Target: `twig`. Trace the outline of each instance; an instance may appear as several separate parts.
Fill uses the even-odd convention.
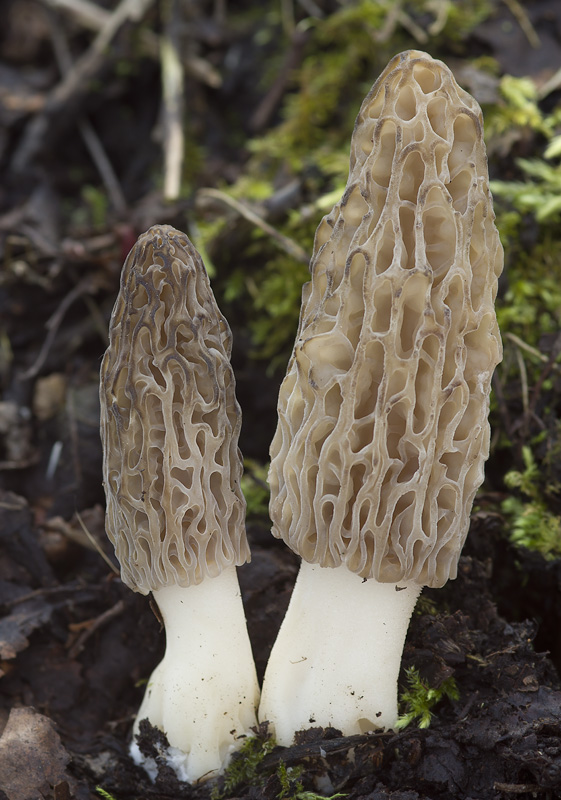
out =
[[[233,209],[251,223],[265,232],[286,252],[292,257],[298,261],[307,264],[309,263],[309,255],[298,244],[275,229],[261,217],[247,206],[229,195],[219,190],[210,188],[200,189],[197,195],[200,198],[211,198],[217,200]]]
[[[213,9],[213,18],[217,23],[222,25],[226,23],[227,5],[227,0],[214,0]]]
[[[179,54],[177,34],[177,19],[179,11],[176,0],[170,0],[166,5],[166,17],[164,33],[161,38],[161,64],[163,95],[163,119],[164,185],[163,189],[164,199],[171,201],[176,200],[180,193],[184,151],[183,118],[184,109],[183,86],[183,68]]]
[[[544,382],[555,367],[559,367],[555,362],[561,351],[561,334],[558,334],[552,348],[551,353],[544,366],[532,390],[532,396],[529,407],[529,412],[535,416],[535,411]]]
[[[49,596],[68,592],[72,593],[95,589],[99,591],[104,591],[107,584],[98,584],[94,585],[90,584],[86,587],[83,583],[76,581],[71,584],[62,585],[51,587],[43,587],[24,594],[12,599],[4,601],[1,605],[7,608],[11,608],[41,596]]]
[[[75,63],[73,68],[51,92],[43,110],[29,122],[23,134],[21,142],[14,155],[12,163],[15,171],[22,171],[38,153],[55,123],[67,112],[70,105],[79,106],[89,92],[93,81],[111,57],[110,44],[124,24],[130,20],[139,21],[155,0],[122,0],[111,14],[87,50]]]
[[[325,16],[325,14],[321,8],[312,0],[298,0],[299,4],[311,17],[315,17],[322,20]]]
[[[264,771],[275,768],[281,760],[288,765],[301,762],[303,759],[324,758],[329,755],[345,752],[360,745],[372,743],[378,740],[389,740],[388,745],[405,737],[407,733],[394,735],[390,732],[380,731],[366,734],[355,734],[345,737],[338,737],[334,739],[322,739],[314,743],[298,744],[282,749],[277,747],[269,754],[265,756],[261,764]]]
[[[428,34],[406,13],[403,9],[399,11],[397,19],[400,25],[409,33],[413,36],[418,43],[422,44],[426,44],[428,40]]]
[[[193,54],[182,56],[182,61],[185,70],[188,74],[212,88],[219,88],[222,84],[222,77],[218,71],[206,60]]]
[[[78,23],[91,30],[98,31],[106,24],[112,13],[87,0],[42,0],[45,4],[57,10],[71,14]],[[206,60],[193,54],[181,54],[185,70],[194,77],[213,88],[219,87],[222,82],[221,74]],[[142,29],[140,33],[140,39],[148,57],[160,59],[160,44],[158,35],[152,30]]]
[[[295,22],[295,18],[293,0],[281,0],[281,18],[284,31],[288,36],[292,36],[294,32],[296,23]]]
[[[95,328],[106,348],[109,344],[109,339],[107,323],[97,303],[89,295],[85,295],[83,299],[88,308]]]
[[[498,791],[509,794],[531,794],[535,796],[542,791],[542,787],[538,784],[515,784],[499,782],[495,782],[492,787]]]
[[[428,30],[431,36],[436,36],[442,32],[446,24],[450,8],[450,3],[446,0],[436,0],[436,3],[433,3],[431,9],[435,15],[434,21],[428,26]]]
[[[396,0],[390,7],[379,31],[373,31],[372,36],[375,42],[384,43],[392,36],[398,21],[398,18],[401,11],[402,0]]]
[[[552,77],[547,80],[538,90],[538,97],[541,101],[551,93],[557,90],[561,87],[561,68],[559,68]]]
[[[68,655],[70,659],[76,658],[83,649],[89,638],[103,626],[116,617],[123,613],[125,609],[125,605],[123,600],[119,600],[113,607],[107,610],[93,620],[89,620],[78,624],[82,631],[70,648],[69,647]],[[78,629],[74,625],[74,632]]]
[[[492,384],[495,395],[507,435],[511,440],[513,437],[513,433],[510,415],[503,391],[502,384],[499,377],[498,371],[495,371],[492,380]]]
[[[536,415],[536,409],[543,383],[552,371],[560,369],[560,365],[555,363],[561,351],[561,333],[556,339],[549,357],[526,343],[514,334],[508,332],[505,337],[511,340],[516,345],[516,357],[521,377],[521,384],[523,408],[523,429],[527,433],[530,420],[533,419],[543,430],[545,426],[542,420]],[[532,390],[531,399],[528,386],[527,372],[521,350],[524,350],[542,362],[544,366]]]
[[[91,276],[87,276],[74,287],[63,299],[55,311],[46,323],[47,333],[40,351],[34,363],[25,371],[20,375],[20,379],[25,380],[35,377],[39,372],[44,364],[52,346],[58,330],[68,310],[73,303],[84,294],[91,293],[97,289],[96,281]]]
[[[79,434],[74,400],[76,399],[72,390],[67,393],[65,408],[68,420],[68,428],[71,454],[73,465],[72,475],[73,481],[70,488],[74,490],[81,486],[83,473],[80,460],[79,439]]]
[[[89,530],[79,512],[76,510],[75,515],[83,531],[95,550],[102,558],[110,568],[114,574],[119,575],[119,570],[103,550],[99,543]]]
[[[88,0],[43,0],[44,3],[53,9],[70,12],[80,24],[92,30],[98,30],[104,26],[111,15],[109,11]]]
[[[78,124],[81,135],[99,172],[108,194],[113,207],[118,214],[124,214],[126,207],[126,202],[116,175],[101,143],[92,125],[86,119],[81,119]],[[72,69],[73,64],[69,46],[58,19],[53,19],[53,12],[49,13],[50,31],[51,37],[59,70],[62,75],[67,75]]]
[[[525,418],[527,416],[529,407],[529,398],[527,373],[524,360],[521,351],[517,347],[516,352],[516,356],[519,369],[520,372],[521,384],[522,404]]]
[[[519,337],[513,333],[507,332],[504,337],[512,341],[517,347],[531,354],[544,363],[548,361],[548,358],[537,349],[530,345],[525,342]]]
[[[503,0],[504,3],[515,18],[531,46],[536,49],[541,46],[541,41],[526,12],[518,0]]]
[[[122,217],[127,208],[127,204],[116,175],[97,134],[89,121],[82,119],[78,124],[80,132],[105,186],[112,205],[115,211]]]
[[[56,472],[59,463],[63,448],[63,443],[61,440],[57,440],[53,444],[45,473],[46,480],[52,480]]]
[[[293,74],[302,61],[306,44],[310,36],[309,31],[301,31],[295,30],[290,47],[278,75],[273,84],[258,106],[250,119],[249,126],[253,132],[259,132],[267,126],[275,110],[279,104],[292,78]]]

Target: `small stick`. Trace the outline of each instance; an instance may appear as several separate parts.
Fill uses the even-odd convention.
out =
[[[112,13],[108,11],[89,0],[42,0],[46,5],[53,9],[70,12],[80,24],[92,30],[98,30],[104,26]]]
[[[528,413],[529,403],[529,396],[527,374],[525,363],[521,351],[517,347],[516,356],[520,373],[521,383],[522,403],[525,417]]]
[[[88,529],[82,517],[78,511],[76,511],[75,515],[84,533],[90,542],[95,551],[99,554],[115,575],[119,575],[120,571],[103,550],[97,540]]]
[[[429,38],[426,32],[402,9],[398,12],[397,19],[399,23],[407,32],[411,34],[418,43],[425,45]]]
[[[77,22],[87,29],[98,31],[105,25],[111,16],[111,12],[97,6],[89,0],[42,0],[45,4],[54,9],[67,12],[74,17]],[[194,77],[212,88],[218,88],[222,82],[221,74],[214,68],[210,62],[193,54],[182,54],[183,63],[186,71]],[[160,58],[159,36],[152,30],[142,29],[139,33],[141,42],[148,56],[155,59]]]
[[[127,209],[127,204],[123,193],[115,172],[110,161],[96,132],[91,124],[88,120],[82,119],[78,124],[79,130],[105,186],[114,210],[122,217]]]
[[[92,635],[108,622],[123,613],[125,605],[123,600],[119,600],[114,606],[101,614],[97,618],[80,623],[80,627],[84,628],[67,652],[70,659],[76,658],[83,649],[85,644]]]
[[[102,179],[114,209],[119,214],[124,214],[126,207],[126,202],[118,180],[99,138],[91,124],[85,119],[81,119],[78,123],[78,128]],[[72,70],[73,64],[69,46],[67,40],[57,19],[53,19],[53,11],[49,12],[50,32],[56,58],[61,75],[67,75]]]
[[[542,787],[537,784],[516,784],[499,782],[495,782],[492,787],[498,791],[509,794],[531,794],[536,795],[537,793],[542,791]]]
[[[492,383],[501,416],[508,436],[512,439],[513,431],[511,419],[507,404],[504,396],[502,384],[497,371],[493,376]]]
[[[52,587],[43,587],[29,592],[12,599],[7,600],[2,603],[3,606],[9,609],[38,597],[49,596],[67,593],[83,592],[86,590],[85,584],[75,581],[70,584],[61,585]],[[86,587],[88,591],[94,589],[98,591],[105,589],[105,584],[90,585]]]
[[[551,369],[561,370],[561,365],[554,363],[554,359],[558,356],[557,350],[553,360],[553,361],[536,348],[530,345],[513,333],[507,332],[504,337],[509,339],[518,347],[526,351],[535,357],[543,363],[551,366]]]
[[[92,293],[97,288],[94,281],[91,276],[87,276],[74,287],[63,299],[53,314],[46,323],[47,333],[38,356],[32,366],[22,373],[19,377],[23,380],[27,380],[36,376],[44,364],[50,351],[58,330],[68,310],[75,300],[76,300],[84,294]]]
[[[529,407],[530,413],[534,415],[544,382],[555,367],[560,368],[555,362],[561,351],[561,334],[558,334],[554,343],[549,359],[546,359],[546,362],[532,390],[532,396]]]
[[[200,189],[197,194],[199,198],[210,198],[215,199],[232,208],[251,223],[258,227],[274,239],[280,247],[292,257],[298,261],[307,264],[309,263],[309,255],[298,244],[275,229],[261,217],[246,205],[227,194],[219,190],[210,188]]]
[[[301,63],[304,56],[305,46],[309,39],[309,32],[296,30],[293,34],[290,47],[277,77],[269,90],[261,101],[250,119],[249,126],[253,132],[259,132],[267,126],[286,91],[294,73]]]
[[[163,95],[163,120],[164,184],[163,191],[165,200],[172,201],[177,199],[180,193],[184,151],[183,119],[184,107],[184,74],[179,52],[177,37],[177,23],[178,9],[176,0],[171,0],[165,5],[166,13],[165,29],[162,36],[160,49]]]
[[[299,4],[311,17],[315,17],[322,20],[325,16],[325,14],[321,8],[312,0],[298,0]]]
[[[504,3],[515,18],[531,46],[536,49],[541,46],[541,41],[526,12],[518,0],[503,0]]]
[[[122,26],[129,20],[139,21],[155,0],[121,0],[87,50],[75,63],[73,68],[51,92],[42,111],[30,120],[24,132],[21,142],[14,155],[12,163],[15,171],[22,171],[37,154],[58,118],[72,105],[78,107],[89,92],[91,83],[105,65],[111,55],[111,43]]]

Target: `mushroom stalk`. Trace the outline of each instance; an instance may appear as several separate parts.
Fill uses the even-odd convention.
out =
[[[273,723],[277,742],[285,747],[291,745],[295,731],[313,726],[334,727],[350,735],[393,726],[397,717],[397,682],[404,642],[410,618],[422,587],[413,582],[380,583],[374,579],[364,580],[343,566],[328,569],[303,561],[286,614],[268,662],[260,708],[260,717]]]
[[[255,724],[255,708],[260,697],[235,567],[228,567],[218,576],[191,587],[168,586],[153,593],[163,618],[166,632],[166,651],[163,659],[150,678],[132,733],[138,734],[141,720],[146,719],[153,725],[165,732],[170,745],[166,760],[175,770],[179,779],[190,783],[216,775]],[[136,741],[130,752],[137,763],[144,762]],[[144,766],[151,771],[152,765],[145,762]]]

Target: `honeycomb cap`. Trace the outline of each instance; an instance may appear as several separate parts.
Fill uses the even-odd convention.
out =
[[[155,226],[139,237],[123,267],[120,289],[111,318],[108,348],[102,361],[100,388],[104,486],[107,500],[106,530],[121,565],[122,580],[130,588],[144,594],[171,585],[185,587],[221,573],[226,566],[244,564],[250,557],[245,531],[245,503],[240,486],[242,463],[237,444],[242,417],[235,396],[235,382],[230,362],[231,332],[216,304],[202,260],[186,235],[168,226]]]
[[[343,564],[361,576],[383,582],[414,581],[437,588],[456,575],[459,555],[468,530],[471,508],[489,450],[488,410],[491,377],[503,353],[493,304],[504,258],[494,222],[480,107],[457,83],[446,65],[417,50],[396,55],[382,74],[360,108],[352,139],[349,180],[342,199],[318,226],[311,265],[311,282],[304,287],[298,335],[278,400],[279,422],[271,447],[270,485],[273,532],[305,560],[328,568]]]

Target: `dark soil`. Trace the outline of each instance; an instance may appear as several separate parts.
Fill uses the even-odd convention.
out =
[[[104,533],[98,398],[98,371],[122,261],[139,232],[161,221],[185,229],[190,203],[163,204],[153,180],[159,145],[154,138],[160,103],[158,67],[152,59],[134,57],[134,25],[124,26],[111,51],[94,63],[81,63],[81,82],[62,81],[53,54],[53,16],[36,0],[0,0],[0,163],[3,173],[0,189],[0,614],[0,800],[84,800],[98,798],[97,786],[117,799],[209,798],[212,786],[187,787],[164,769],[154,785],[127,755],[132,723],[143,693],[142,684],[162,656],[165,638],[147,599],[129,591],[99,553],[113,557]],[[253,785],[241,784],[226,796],[273,800],[284,796],[278,766],[300,767],[303,791],[345,795],[350,800],[479,800],[561,798],[561,563],[512,549],[506,542],[493,480],[479,500],[457,579],[439,591],[426,591],[409,630],[400,681],[405,686],[405,668],[414,665],[433,688],[454,676],[460,699],[441,701],[429,728],[421,730],[414,723],[399,733],[343,737],[335,730],[304,731],[293,748],[276,748],[264,758]],[[219,93],[188,78],[194,133],[210,154],[199,176],[200,185],[214,185],[219,178],[235,179],[243,168],[244,151],[228,137],[230,114],[252,115],[261,103],[253,80],[265,54],[252,52],[250,29],[214,21],[211,2],[194,4],[193,50],[229,76]],[[251,638],[260,678],[287,604],[297,569],[297,559],[269,534],[265,519],[248,525],[253,561],[239,570]],[[473,47],[492,50],[505,70],[521,75],[561,63],[561,19],[557,2],[527,4],[533,23],[548,34],[540,51],[532,50],[514,23],[505,28],[505,9],[473,38]],[[279,379],[245,354],[246,332],[234,315],[234,364],[244,419],[241,447],[245,454],[265,462],[274,424]],[[94,166],[77,130],[86,113],[116,165],[125,205],[103,225],[94,225],[85,208],[81,187],[97,180]],[[92,38],[76,22],[63,18],[74,59],[82,58]],[[152,8],[151,25],[156,30],[159,16]],[[92,81],[103,90],[90,92]]]
[[[0,798],[89,798],[98,785],[117,798],[155,798],[209,797],[210,786],[194,788],[179,784],[172,773],[164,770],[154,785],[127,757],[131,723],[144,691],[134,684],[149,674],[162,655],[163,635],[146,599],[128,591],[94,552],[64,541],[48,542],[23,497],[4,490],[0,499],[2,520],[0,598],[5,616],[0,624],[0,655],[2,659],[1,707],[6,727],[0,742]],[[275,799],[282,790],[276,773],[280,760],[287,766],[305,766],[300,778],[305,788],[327,794],[341,792],[350,798],[406,800],[448,798],[561,797],[561,683],[549,656],[534,650],[535,621],[511,622],[498,615],[494,594],[493,563],[500,569],[501,538],[494,515],[479,513],[456,581],[438,592],[427,590],[426,595],[441,611],[414,615],[406,645],[403,667],[415,665],[431,687],[453,675],[460,691],[460,700],[440,702],[429,728],[421,731],[413,723],[401,733],[343,737],[336,731],[309,730],[292,749],[275,748],[261,763],[259,787],[240,785],[231,796]],[[253,561],[239,570],[249,627],[260,676],[289,597],[297,562],[282,546],[251,533]]]

